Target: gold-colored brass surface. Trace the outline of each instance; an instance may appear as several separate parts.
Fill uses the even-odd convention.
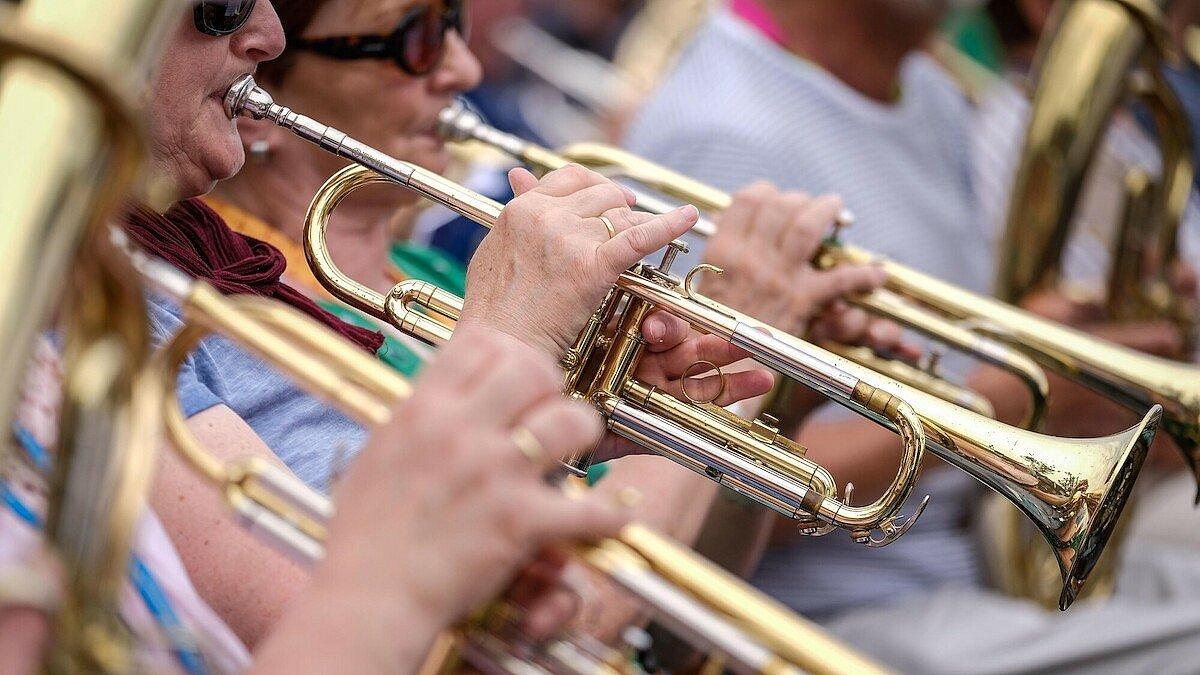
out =
[[[98,238],[98,227],[130,190],[145,154],[131,91],[143,82],[166,18],[181,9],[169,0],[26,0],[0,24],[0,226],[0,420],[10,424],[34,336],[44,329],[65,288],[69,302],[60,313],[65,341],[63,399],[46,522],[46,539],[53,545],[65,571],[65,595],[55,615],[54,641],[46,662],[51,672],[130,672],[135,666],[129,635],[116,610],[136,522],[151,469],[161,394],[147,370],[148,337],[140,291]]]
[[[314,562],[322,556],[327,523],[334,510],[329,500],[270,463],[239,460],[224,462],[209,454],[188,429],[172,385],[182,362],[203,336],[214,330],[223,333],[288,373],[310,392],[325,398],[364,423],[377,424],[386,420],[392,407],[412,394],[405,379],[309,318],[274,302],[256,298],[223,297],[202,281],[168,281],[167,287],[176,288],[188,323],[157,357],[159,377],[167,392],[166,427],[174,447],[199,474],[222,489],[241,522],[305,562]],[[710,565],[680,545],[639,525],[628,525],[615,539],[575,548],[581,559],[609,576],[703,648],[733,653],[731,667],[740,672],[883,673],[882,669],[728,574]],[[590,672],[623,672],[588,656],[588,650],[571,648],[587,636],[569,636],[548,643],[540,659],[570,658],[586,664]],[[470,643],[498,645],[488,657],[519,665],[528,654],[510,654],[503,643],[486,635],[468,634]],[[142,267],[151,274],[172,274],[169,270]],[[437,660],[449,657],[444,649]]]
[[[829,242],[819,258],[828,265],[846,261],[881,264],[888,277],[886,293],[871,293],[859,301],[913,328],[929,327],[933,324],[887,313],[893,307],[896,294],[947,318],[951,333],[963,326],[1024,353],[1042,367],[1083,384],[1139,412],[1156,404],[1163,407],[1162,426],[1173,438],[1200,481],[1200,366],[1150,356],[1058,324],[994,299],[975,294],[862,249],[836,240]],[[593,142],[571,145],[553,156],[553,162],[574,161],[598,170],[614,172],[699,207],[702,212],[720,212],[730,204],[729,194],[619,149]],[[477,134],[472,128],[471,137],[491,142],[525,161],[546,161],[546,168],[558,167],[543,155],[549,151],[515,147],[511,135],[493,139],[486,130]],[[1044,388],[1044,380],[1027,364],[997,354],[1011,363],[1010,372],[1021,374],[1031,391]],[[1034,409],[1044,408],[1045,396],[1033,394]],[[1036,415],[1025,421],[1034,423]]]
[[[893,514],[911,487],[924,445],[913,446],[911,440],[923,437],[940,457],[965,471],[1013,502],[1036,524],[1054,551],[1063,580],[1058,606],[1069,607],[1102,552],[1138,474],[1162,412],[1156,405],[1140,423],[1121,433],[1094,439],[1061,439],[1001,424],[846,360],[703,297],[693,289],[694,269],[683,282],[668,275],[667,268],[677,249],[673,244],[658,269],[642,264],[622,274],[609,298],[622,295],[625,305],[639,311],[642,303],[673,313],[701,331],[714,334],[750,351],[755,357],[894,430],[908,442],[893,489],[865,512],[811,490],[804,490],[800,506],[815,519],[850,529],[856,541],[870,542],[868,528],[873,526],[885,531],[885,540],[901,535],[912,521],[900,525]],[[490,228],[503,210],[499,204],[414,166],[385,155],[329,127],[279,106],[247,77],[233,84],[225,100],[229,113],[269,120],[358,165],[339,172],[313,200],[322,203],[324,191],[359,172],[358,181],[369,182],[371,170]],[[722,422],[716,415],[701,428],[685,429],[641,409],[649,397],[625,398],[626,390],[612,386],[622,378],[604,374],[607,369],[632,370],[627,352],[639,346],[627,332],[596,340],[586,350],[570,352],[563,361],[570,371],[582,371],[590,361],[598,361],[597,377],[576,379],[574,393],[592,400],[608,418],[609,428],[688,465],[699,461],[687,451],[703,446],[711,449],[703,461],[713,463],[718,452],[699,437]],[[705,472],[724,483],[725,475],[710,465]],[[760,501],[771,506],[771,495]]]

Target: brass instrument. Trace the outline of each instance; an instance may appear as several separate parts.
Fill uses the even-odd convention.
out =
[[[221,488],[241,524],[306,565],[319,561],[334,505],[329,500],[277,466],[252,458],[224,462],[209,454],[188,429],[173,384],[185,359],[205,335],[218,331],[278,366],[304,387],[368,426],[386,422],[394,406],[412,393],[407,380],[313,320],[279,303],[255,297],[226,297],[164,263],[130,249],[136,267],[153,288],[179,301],[184,308],[185,326],[156,357],[158,376],[166,390],[165,425],[173,446],[197,473]],[[836,641],[817,628],[675,542],[637,524],[627,525],[616,538],[572,549],[579,559],[625,588],[696,645],[722,655],[733,670],[746,673],[883,673],[882,668]],[[592,644],[582,636],[559,636],[531,653],[517,653],[495,623],[464,627],[457,648],[469,659],[482,659],[491,665],[520,664],[519,672],[605,672],[633,672],[618,652]]]
[[[66,570],[66,594],[55,614],[54,643],[46,664],[52,672],[127,672],[135,667],[128,631],[115,612],[121,583],[126,576],[130,544],[151,468],[157,429],[158,381],[147,377],[148,337],[140,292],[101,243],[96,247],[97,228],[125,196],[141,170],[144,148],[131,90],[153,62],[157,38],[179,7],[169,0],[27,0],[0,25],[0,154],[8,168],[0,182],[0,405],[0,420],[11,421],[33,340],[58,304],[64,276],[72,280],[64,317],[66,344],[62,410],[45,532]]]
[[[460,143],[474,141],[499,150],[538,171],[547,172],[573,162],[632,181],[621,183],[636,194],[638,209],[660,213],[675,207],[663,194],[696,204],[701,211],[710,213],[723,210],[730,200],[727,195],[677,173],[614,147],[598,143],[576,143],[556,152],[487,125],[480,116],[460,104],[443,109],[439,116],[438,133],[448,140]],[[965,327],[905,302],[892,293],[879,291],[870,296],[852,301],[875,313],[889,318],[936,340],[947,347],[983,360],[1007,371],[1020,379],[1029,392],[1029,404],[1022,428],[1037,429],[1046,410],[1048,395],[1048,383],[1042,370],[1028,358],[994,340],[978,335]],[[834,345],[833,352],[878,372],[890,372],[907,384],[977,411],[991,408],[978,394],[952,384],[930,372],[922,372],[901,362],[880,358],[869,351]],[[712,237],[717,231],[712,220],[702,219],[692,231],[702,237]],[[839,216],[839,227],[854,218],[847,210]]]
[[[1163,183],[1150,192],[1147,217],[1136,217],[1144,186],[1134,176],[1130,186],[1131,209],[1116,243],[1126,245],[1113,255],[1110,305],[1117,319],[1167,315],[1182,323],[1187,332],[1195,332],[1197,318],[1193,308],[1169,293],[1163,276],[1166,263],[1176,258],[1175,238],[1192,183],[1190,136],[1180,104],[1161,76],[1160,62],[1172,52],[1160,14],[1165,2],[1114,2],[1110,0],[1088,0],[1067,6],[1055,36],[1042,47],[1039,81],[1011,200],[997,280],[999,298],[1013,303],[1041,285],[1054,281],[1084,176],[1109,118],[1124,96],[1129,71],[1139,59],[1145,60],[1152,85],[1144,99],[1155,117],[1163,163]],[[1085,352],[1089,345],[1072,332],[1044,333],[1038,325],[1028,325],[1023,333],[1007,322],[997,327],[1012,332],[1014,339],[1044,338],[1030,347],[1043,350],[1082,382],[1131,407],[1157,401],[1167,410],[1163,423],[1200,482],[1200,366],[1175,362],[1108,345],[1098,352]],[[1157,248],[1158,254],[1150,257],[1135,240]],[[1158,268],[1146,269],[1147,259],[1161,263]]]
[[[1131,93],[1146,103],[1155,120],[1163,168],[1161,184],[1155,184],[1142,168],[1134,167],[1125,177],[1125,209],[1111,245],[1112,256],[1108,284],[1108,315],[1116,321],[1167,316],[1194,338],[1198,320],[1194,305],[1172,295],[1163,272],[1176,255],[1176,236],[1191,189],[1193,175],[1189,123],[1174,93],[1162,75],[1162,63],[1172,55],[1161,13],[1167,2],[1117,2],[1113,0],[1085,0],[1062,6],[1055,29],[1040,45],[1037,81],[999,258],[997,289],[1000,299],[1016,303],[1032,291],[1055,284],[1085,178],[1112,115]],[[1197,419],[1200,414],[1200,368],[1139,355],[1135,360],[1116,361],[1144,379],[1128,381],[1126,401],[1139,395],[1138,386],[1154,389],[1176,404],[1164,421],[1196,472]],[[1009,510],[998,505],[985,512],[985,524],[999,529],[991,539],[993,575],[1000,587],[1015,595],[1048,602],[1048,561],[1030,545],[1031,535]],[[1115,565],[1111,563],[1096,571],[1102,588],[1115,582]],[[1143,71],[1131,73],[1140,62]]]
[[[998,297],[1016,303],[1035,289],[1052,283],[1059,270],[1074,211],[1091,160],[1114,111],[1131,93],[1144,102],[1154,118],[1163,166],[1161,185],[1147,185],[1147,176],[1129,175],[1126,190],[1132,202],[1115,241],[1109,297],[1109,312],[1118,320],[1169,317],[1193,333],[1198,320],[1195,307],[1172,294],[1165,276],[1166,265],[1177,259],[1176,239],[1194,177],[1189,124],[1181,104],[1162,74],[1163,63],[1179,60],[1170,40],[1162,13],[1170,0],[1119,1],[1089,0],[1062,8],[1055,33],[1041,44],[1036,88],[1022,153],[1011,197],[997,278]],[[1139,63],[1144,67],[1132,77],[1130,73]]]
[[[978,295],[833,238],[826,246],[818,261],[827,266],[844,262],[880,264],[888,277],[886,288],[858,300],[867,309],[938,339],[942,328],[935,317],[961,322],[959,326],[1025,353],[1040,365],[1087,386],[1137,412],[1155,404],[1164,407],[1163,427],[1179,446],[1191,469],[1200,478],[1200,367],[1147,355],[1050,321],[990,297]],[[487,142],[535,166],[555,167],[552,161],[572,161],[606,173],[630,178],[709,212],[726,209],[731,199],[726,193],[624,151],[597,143],[574,144],[556,155],[511,136],[495,137],[485,129],[468,123],[469,137],[483,140],[479,134],[487,133]],[[931,310],[921,314],[895,314],[904,298]],[[1037,376],[1030,372],[1026,384],[1031,387]],[[1023,426],[1033,427],[1029,418]],[[947,329],[955,326],[944,320]],[[448,112],[443,127],[450,121]]]
[[[802,456],[806,450],[760,420],[747,421],[714,406],[690,405],[630,377],[641,352],[640,319],[655,305],[677,248],[672,248],[658,269],[643,266],[622,275],[618,288],[610,292],[564,360],[567,392],[595,403],[608,420],[610,429],[801,522],[803,528],[825,534],[829,525],[848,529],[855,540],[873,546],[885,545],[903,533],[914,519],[901,524],[897,514],[914,483],[924,448],[924,434],[908,405],[847,374],[819,353],[774,342],[748,323],[724,317],[691,291],[691,278],[684,292],[668,287],[677,301],[690,304],[692,321],[736,343],[796,379],[898,431],[904,443],[899,471],[888,491],[874,503],[857,508],[837,499],[835,483],[826,470]],[[450,338],[449,322],[458,318],[463,300],[428,283],[414,280],[399,283],[386,298],[339,272],[324,242],[329,215],[349,193],[371,183],[393,180],[488,226],[495,222],[501,206],[435,174],[383,155],[335,130],[276,105],[248,76],[232,85],[225,102],[231,115],[244,114],[267,118],[334,153],[387,172],[389,179],[355,165],[335,174],[314,201],[305,226],[305,247],[310,266],[335,297],[434,345]],[[624,307],[611,353],[618,356],[597,363],[603,328],[618,315],[618,307]],[[872,529],[879,529],[884,536],[873,540]]]
[[[1157,405],[1138,424],[1121,433],[1096,439],[1062,439],[1009,427],[882,376],[722,306],[693,291],[698,266],[681,281],[668,276],[669,265],[679,246],[671,245],[657,269],[642,264],[621,276],[563,361],[568,391],[592,401],[606,416],[610,430],[642,444],[791,516],[802,510],[824,521],[849,528],[856,539],[868,541],[866,515],[846,506],[829,513],[831,497],[810,487],[792,494],[764,490],[784,475],[754,464],[755,473],[734,473],[741,465],[786,459],[774,466],[806,471],[814,477],[824,472],[780,451],[740,456],[734,448],[774,450],[780,434],[758,421],[733,420],[708,406],[682,403],[629,377],[641,350],[637,332],[644,314],[658,307],[687,321],[698,330],[717,335],[745,349],[767,365],[900,432],[908,440],[919,438],[917,428],[905,429],[915,411],[933,452],[1008,498],[1034,521],[1054,550],[1064,582],[1059,603],[1064,609],[1072,602],[1099,557],[1136,478],[1162,412]],[[406,162],[393,159],[327,126],[278,105],[247,76],[233,85],[226,97],[228,113],[269,120],[356,164],[336,173],[315,196],[306,224],[307,253],[316,273],[337,297],[420,334],[445,335],[445,326],[432,316],[454,317],[462,301],[428,286],[418,293],[405,293],[399,287],[385,298],[343,276],[329,258],[321,237],[333,208],[355,188],[374,183],[395,182],[488,227],[496,222],[501,205]],[[900,473],[875,510],[893,510],[909,489],[921,448],[908,446]],[[891,514],[873,523],[890,539],[900,535],[912,521],[899,526]],[[611,319],[619,319],[615,335],[601,335]],[[758,484],[745,481],[750,476],[764,476]],[[625,300],[624,312],[618,313],[618,300]]]

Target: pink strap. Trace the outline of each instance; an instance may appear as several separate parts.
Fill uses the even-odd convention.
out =
[[[765,8],[755,0],[729,0],[729,10],[757,29],[766,37],[778,45],[784,46],[784,33],[781,27]]]

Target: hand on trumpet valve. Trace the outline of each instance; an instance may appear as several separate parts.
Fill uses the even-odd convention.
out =
[[[721,275],[707,274],[700,290],[708,297],[791,334],[800,335],[811,329],[814,337],[852,344],[863,344],[906,360],[915,361],[920,355],[918,347],[904,341],[900,327],[873,317],[840,301],[844,297],[877,289],[886,281],[883,271],[873,266],[843,265],[824,271],[809,263],[844,209],[841,200],[835,195],[812,197],[800,192],[782,192],[767,182],[758,182],[738,192],[717,221],[717,231],[705,252],[706,261],[724,271]]]
[[[513,336],[557,359],[566,352],[576,335],[622,272],[683,234],[697,222],[698,212],[688,205],[662,215],[651,215],[632,211],[633,195],[599,174],[577,165],[570,165],[537,178],[523,168],[510,171],[510,180],[516,197],[507,205],[498,221],[477,251],[468,270],[468,293],[460,324],[482,323]]]
[[[450,625],[498,593],[547,544],[564,540],[591,540],[613,534],[626,520],[624,509],[594,494],[570,495],[543,480],[545,468],[514,443],[520,433],[550,463],[595,444],[601,433],[600,421],[590,406],[560,396],[560,376],[552,361],[507,336],[474,326],[459,326],[453,338],[419,378],[412,397],[397,407],[392,421],[376,430],[362,454],[352,463],[335,492],[337,511],[331,523],[326,558],[313,579],[317,597],[352,597],[357,602],[393,607],[396,628],[420,615],[436,626]],[[361,598],[361,589],[371,589],[370,597]],[[353,588],[343,586],[346,579],[354,579]]]
[[[682,400],[711,401],[720,407],[765,394],[771,390],[775,378],[770,371],[760,368],[728,371],[722,369],[750,357],[747,352],[718,337],[697,333],[683,320],[665,312],[657,311],[648,315],[642,325],[642,334],[646,342],[646,351],[634,373],[636,379]],[[631,454],[644,454],[649,452],[642,446],[614,434],[607,434],[593,455],[593,461],[600,462]],[[704,363],[703,370],[693,366]]]

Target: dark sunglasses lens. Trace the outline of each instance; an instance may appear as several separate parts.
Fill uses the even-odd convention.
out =
[[[256,0],[202,0],[196,8],[196,18],[197,28],[206,34],[220,36],[231,34],[241,28],[248,20],[253,10]]]
[[[438,65],[443,52],[446,26],[442,10],[441,3],[434,3],[433,7],[425,8],[412,22],[403,37],[403,56],[409,68],[416,74],[425,74],[430,72]]]

